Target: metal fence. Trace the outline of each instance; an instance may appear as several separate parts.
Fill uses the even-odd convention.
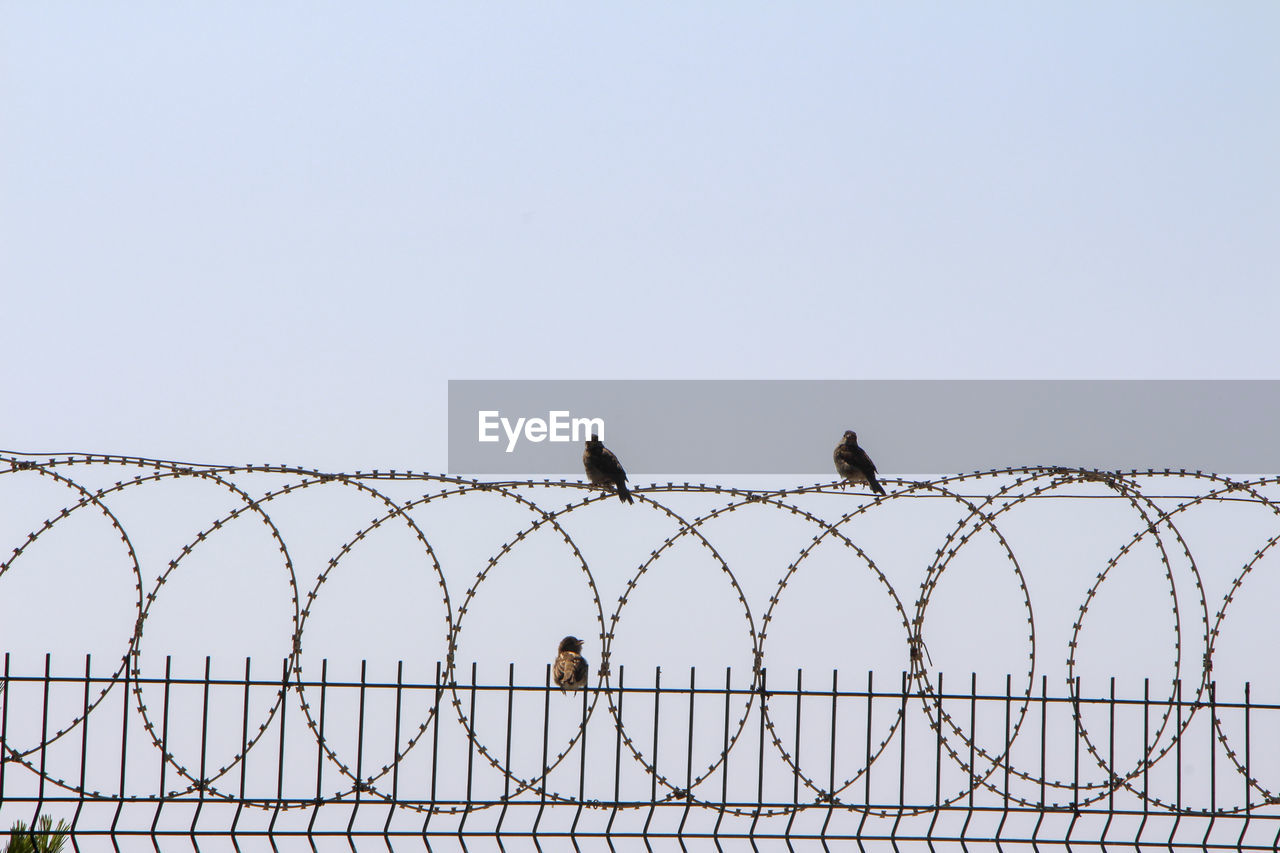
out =
[[[0,648],[6,649],[0,703],[0,829],[47,814],[70,823],[75,849],[278,849],[525,846],[636,847],[701,839],[782,850],[796,841],[890,841],[902,848],[960,842],[1275,849],[1280,832],[1280,685],[1264,652],[1280,640],[1272,611],[1280,580],[1266,560],[1280,551],[1280,477],[1235,479],[1204,472],[1013,468],[913,481],[884,478],[885,496],[834,482],[749,488],[695,483],[636,484],[633,507],[578,480],[487,482],[415,472],[335,473],[281,465],[209,466],[126,456],[0,454]],[[550,689],[546,661],[567,631],[587,639],[593,685],[577,695]]]
[[[46,658],[43,672],[14,672],[7,654],[0,724],[0,818],[7,825],[46,813],[69,822],[74,849],[210,847],[312,849],[326,837],[359,850],[427,844],[434,849],[467,849],[505,839],[624,847],[660,839],[748,840],[766,846],[803,841],[986,842],[1013,845],[1124,844],[1170,848],[1275,849],[1280,837],[1280,801],[1265,785],[1280,772],[1280,706],[1252,702],[1249,684],[1191,699],[1146,682],[1135,696],[1117,693],[1115,681],[1052,693],[1045,678],[1028,694],[1015,689],[1012,675],[997,685],[939,674],[931,686],[907,672],[888,685],[871,673],[630,672],[619,666],[610,685],[562,695],[546,673],[523,681],[512,664],[501,679],[477,680],[482,664],[461,667],[458,679],[408,680],[399,662],[392,678],[373,678],[368,662],[347,673],[322,665],[319,680],[305,681],[284,662],[268,667],[205,660],[186,671],[170,658],[162,677],[146,678],[129,669],[101,673],[91,657],[71,668]]]

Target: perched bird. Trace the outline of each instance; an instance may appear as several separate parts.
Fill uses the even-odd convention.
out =
[[[555,684],[560,687],[563,693],[567,690],[579,690],[586,685],[588,674],[588,664],[581,655],[582,641],[574,636],[567,636],[560,642],[557,656],[552,668],[552,676]]]
[[[834,451],[834,461],[837,472],[848,481],[855,483],[865,483],[876,493],[885,495],[885,491],[876,478],[876,467],[867,454],[857,443],[856,433],[847,430]]]
[[[625,471],[614,454],[603,445],[594,432],[587,442],[583,455],[583,463],[589,481],[594,485],[602,486],[608,489],[616,489],[620,500],[630,504],[634,501],[626,485],[627,476]]]

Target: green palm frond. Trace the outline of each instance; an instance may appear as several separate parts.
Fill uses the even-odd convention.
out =
[[[55,829],[51,816],[43,815],[38,818],[33,829],[29,829],[23,820],[16,821],[10,832],[8,843],[3,853],[60,853],[65,845],[70,827],[65,820],[60,820]]]

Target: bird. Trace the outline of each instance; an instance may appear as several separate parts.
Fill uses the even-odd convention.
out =
[[[592,484],[604,487],[608,490],[616,490],[620,501],[630,504],[635,502],[626,485],[627,476],[625,471],[614,454],[606,448],[595,433],[587,440],[583,456],[583,463],[588,479]]]
[[[582,641],[574,636],[566,636],[559,644],[558,653],[552,668],[552,678],[563,694],[567,690],[579,690],[586,685],[588,674],[588,664],[581,655]]]
[[[876,467],[865,451],[858,445],[856,434],[850,430],[846,430],[841,441],[837,445],[833,453],[836,470],[842,477],[850,482],[868,484],[873,491],[882,495],[886,493],[876,477]]]

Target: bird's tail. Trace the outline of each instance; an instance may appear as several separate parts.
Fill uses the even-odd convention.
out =
[[[885,490],[881,485],[873,473],[868,475],[869,485],[874,492],[882,495],[886,494]]]
[[[634,504],[634,500],[624,481],[620,483],[619,481],[617,490],[620,501],[630,504]]]

